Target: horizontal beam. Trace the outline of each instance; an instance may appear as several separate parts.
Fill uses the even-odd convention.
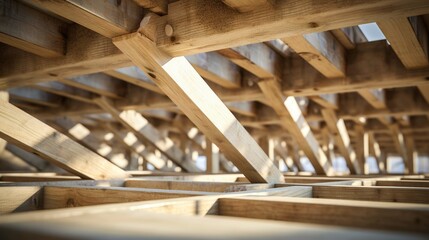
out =
[[[429,217],[429,206],[421,204],[399,203],[389,203],[343,200],[301,198],[269,197],[243,197],[241,198],[223,198],[219,199],[219,215],[226,216],[251,218],[286,221],[344,226],[383,230],[404,231],[425,233],[429,232],[427,226]],[[395,219],[395,221],[387,221],[387,219]]]
[[[291,3],[287,1],[276,1],[272,6],[268,4],[257,8],[253,11],[239,14],[233,9],[219,1],[208,4],[204,2],[195,2],[191,0],[185,0],[169,4],[168,24],[173,27],[173,33],[168,36],[164,32],[167,18],[160,19],[157,23],[159,27],[155,40],[159,48],[172,56],[180,56],[206,52],[275,39],[315,32],[319,32],[372,22],[388,17],[404,17],[429,13],[429,2],[422,0],[416,0],[404,2],[400,0],[386,0],[368,3],[369,2],[335,2],[325,3],[308,0]]]
[[[0,41],[9,45],[20,49],[24,51],[38,55],[38,56],[50,58],[63,56],[65,52],[65,38],[62,32],[66,27],[64,22],[52,16],[32,8],[18,1],[10,0],[4,0],[0,2],[0,7],[2,11],[0,18]]]

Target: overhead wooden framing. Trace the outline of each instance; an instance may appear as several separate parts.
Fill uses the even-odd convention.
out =
[[[194,123],[197,127],[209,137],[223,152],[248,178],[252,182],[282,182],[283,180],[279,170],[277,169],[262,150],[211,89],[206,84],[185,58],[173,58],[164,53],[157,48],[152,41],[141,33],[135,33],[113,39],[113,43],[122,51],[154,81],[179,107]],[[157,17],[151,16],[147,21],[148,25],[140,27],[141,31],[145,31],[151,37],[149,33],[152,22]]]
[[[18,1],[10,0],[5,0],[0,2],[0,8],[3,10],[0,18],[0,42],[2,42],[20,49],[40,56],[50,58],[62,56],[65,54],[65,38],[62,31],[65,32],[66,24],[60,20],[54,17],[36,10]]]

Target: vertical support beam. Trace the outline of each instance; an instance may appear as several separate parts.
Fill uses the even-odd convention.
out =
[[[369,154],[369,146],[367,133],[365,133],[362,125],[356,124],[355,127],[355,142],[356,140],[355,148],[356,158],[358,162],[361,174],[368,174],[369,170],[367,161]]]
[[[409,18],[403,17],[396,17],[377,22],[378,25],[390,43],[393,49],[406,68],[412,69],[415,68],[421,68],[429,66],[428,53],[428,42],[429,38],[428,31],[422,18],[420,17],[413,17]]]
[[[401,131],[400,132],[399,125],[396,123],[388,125],[389,130],[390,129],[393,139],[394,144],[396,149],[398,153],[402,158],[404,162],[405,169],[405,173],[407,173],[409,172],[409,168],[408,164],[409,160],[408,159],[407,150],[405,144],[404,136]]]
[[[259,140],[259,144],[264,151],[273,162],[276,167],[279,167],[279,163],[275,158],[274,144],[274,140],[271,138],[267,136],[263,137],[262,136]]]
[[[415,146],[414,140],[412,134],[406,134],[408,135],[404,135],[407,154],[407,162],[409,174],[415,174],[415,159],[416,155]]]
[[[219,148],[214,144],[207,138],[206,139],[206,150],[205,148],[206,154],[206,166],[207,164],[206,171],[208,173],[219,173],[220,163],[220,157]]]
[[[323,117],[330,131],[334,136],[335,140],[340,152],[343,156],[345,158],[346,162],[351,174],[360,174],[361,172],[356,158],[356,154],[352,148],[350,139],[343,119],[338,119],[334,110],[330,109],[323,109],[322,112]]]
[[[305,119],[297,102],[294,97],[284,97],[281,91],[280,85],[276,79],[272,78],[270,79],[264,79],[258,82],[258,84],[265,96],[267,100],[279,116],[280,117],[282,126],[292,135],[311,162],[317,174],[333,174],[333,169],[321,147],[312,133],[309,125]]]
[[[267,156],[250,135],[199,75],[187,60],[183,57],[179,57],[173,58],[157,48],[152,40],[140,33],[136,33],[118,37],[113,39],[114,44],[123,52],[155,82],[205,135],[219,147],[222,151],[237,167],[247,177],[250,182],[274,183],[284,181],[283,177],[279,169],[274,166]],[[142,23],[149,23],[143,26],[141,31],[151,29],[151,22],[150,17],[145,17]],[[147,31],[146,33],[153,40],[153,34],[151,37]]]
[[[83,178],[97,179],[124,178],[129,177],[125,172],[100,156],[84,147],[35,118],[12,105],[4,101],[0,101],[0,137],[26,150],[33,152],[56,165]]]
[[[9,102],[9,93],[5,91],[0,91],[0,102]],[[5,148],[7,143],[4,139],[0,138],[0,155],[4,150]]]

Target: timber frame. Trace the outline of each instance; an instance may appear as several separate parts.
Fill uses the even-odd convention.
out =
[[[131,0],[109,1],[69,0],[54,1],[34,0],[0,0],[0,236],[5,238],[80,238],[244,239],[325,238],[360,239],[425,239],[429,233],[429,168],[429,0],[332,1],[284,0]],[[370,41],[359,26],[374,22],[386,39]],[[401,165],[404,172],[392,172],[393,163]],[[343,159],[344,167],[338,168],[339,158]],[[206,166],[199,164],[204,157]]]

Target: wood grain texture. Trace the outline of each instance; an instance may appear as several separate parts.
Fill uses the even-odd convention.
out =
[[[271,164],[268,158],[252,138],[211,89],[206,84],[185,58],[172,58],[156,48],[153,42],[140,34],[132,34],[114,39],[114,44],[133,60],[134,63],[147,73],[151,78],[179,107],[201,131],[205,133],[244,174],[253,182],[282,182],[282,177],[279,170]]]
[[[179,1],[169,4],[168,22],[174,29],[173,37],[167,36],[164,31],[165,24],[164,19],[160,19],[156,39],[157,46],[172,56],[180,56],[222,49],[275,39],[305,34],[313,32],[319,32],[351,26],[355,26],[363,23],[374,22],[387,17],[396,17],[418,15],[428,13],[429,3],[424,0],[403,1],[399,0],[387,0],[372,2],[315,2],[311,0],[277,1],[273,6],[267,5],[259,7],[253,11],[239,14],[233,9],[219,1],[203,2],[192,0],[185,1]]]
[[[365,187],[343,186],[313,186],[313,198],[345,199],[351,200],[368,201],[394,202],[415,203],[422,203],[426,204],[429,203],[429,188],[419,188],[413,187],[409,188],[393,187]]]
[[[2,123],[0,127],[0,137],[34,153],[35,153],[57,165],[81,177],[95,179],[122,178],[127,177],[127,174],[119,168],[93,152],[78,144],[62,134],[28,114],[8,103],[0,101],[0,114]]]
[[[223,198],[219,199],[219,214],[223,216],[228,216],[289,221],[308,223],[326,224],[342,226],[349,226],[370,229],[401,231],[428,233],[427,225],[429,220],[429,207],[424,204],[374,202],[343,200],[302,198],[274,197],[261,197],[255,198],[243,197],[241,198]],[[386,221],[386,219],[395,219],[395,221]]]
[[[38,210],[42,208],[42,203],[43,199],[42,197],[43,191],[41,187],[35,186],[6,187],[2,186],[0,189],[0,215],[8,213],[25,211]]]
[[[49,58],[63,56],[65,53],[65,38],[61,31],[64,31],[66,27],[62,21],[54,17],[31,8],[17,1],[9,0],[0,1],[0,9],[2,9],[2,13],[0,15],[0,41],[7,44],[20,49],[40,56]]]

